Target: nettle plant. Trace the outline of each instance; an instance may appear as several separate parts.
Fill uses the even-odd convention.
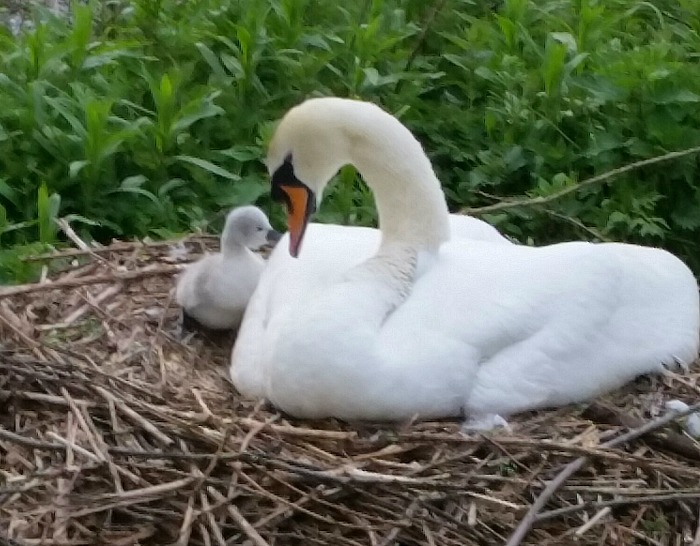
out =
[[[471,0],[370,0],[344,5],[324,0],[205,0],[194,2],[115,0],[108,2],[74,3],[68,17],[37,10],[33,27],[16,37],[0,31],[0,239],[5,245],[61,243],[55,220],[65,217],[83,237],[107,240],[113,237],[166,237],[196,229],[218,229],[228,207],[255,202],[267,209],[279,226],[281,210],[269,202],[267,176],[262,160],[276,121],[290,107],[309,96],[340,95],[375,101],[402,119],[417,135],[432,158],[453,210],[470,209],[523,242],[543,243],[574,238],[632,241],[669,247],[699,272],[700,189],[697,155],[687,155],[578,187],[582,181],[634,162],[700,144],[700,78],[696,52],[700,49],[700,9],[693,0],[646,2],[587,0],[478,2]],[[377,221],[371,196],[353,169],[344,167],[317,217],[322,221],[370,225]],[[480,207],[515,198],[526,199],[517,206],[479,211]]]

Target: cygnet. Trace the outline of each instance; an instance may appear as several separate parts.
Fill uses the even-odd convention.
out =
[[[176,300],[183,310],[183,329],[191,326],[193,321],[207,328],[221,330],[238,328],[247,304],[255,289],[265,265],[263,258],[254,251],[277,243],[282,235],[273,229],[266,214],[255,206],[244,206],[233,209],[227,216],[221,238],[220,252],[208,255],[189,265],[177,281]]]

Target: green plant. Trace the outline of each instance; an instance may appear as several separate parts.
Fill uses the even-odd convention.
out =
[[[71,215],[81,236],[88,238],[167,236],[219,223],[225,209],[254,201],[271,211],[275,223],[281,222],[281,209],[270,202],[263,157],[276,120],[290,107],[309,96],[340,95],[375,101],[402,119],[422,141],[443,184],[451,208],[478,207],[516,196],[546,197],[587,178],[639,160],[700,143],[700,12],[691,1],[561,0],[546,3],[523,0],[488,3],[465,0],[370,0],[339,6],[337,2],[300,0],[204,0],[196,2],[118,0],[74,5],[68,18],[37,9],[33,28],[16,37],[0,30],[0,234],[5,245],[61,241],[55,217]],[[544,243],[573,238],[598,238],[667,246],[700,272],[700,187],[697,156],[688,156],[627,173],[604,184],[589,185],[539,206],[502,210],[485,218],[524,242]],[[377,221],[371,195],[352,168],[344,169],[319,213],[319,220],[370,225]]]

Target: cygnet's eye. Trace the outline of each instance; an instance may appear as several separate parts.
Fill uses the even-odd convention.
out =
[[[257,231],[259,232],[264,231],[264,228],[262,227],[257,227],[256,230]]]

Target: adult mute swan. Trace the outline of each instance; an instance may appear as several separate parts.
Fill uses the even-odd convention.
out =
[[[254,206],[245,206],[233,209],[227,216],[221,238],[220,253],[210,254],[189,265],[178,279],[176,291],[176,301],[183,309],[183,327],[193,320],[207,328],[216,329],[236,329],[240,324],[245,308],[256,287],[264,266],[263,258],[252,251],[279,240],[281,235],[272,228],[268,218],[263,211]]]
[[[397,119],[371,103],[335,98],[310,99],[289,111],[279,125],[268,150],[267,165],[272,177],[272,196],[288,208],[289,232],[273,252],[245,314],[232,356],[231,377],[241,394],[265,398],[284,411],[297,417],[390,420],[467,415],[479,419],[584,400],[619,386],[641,374],[661,371],[665,365],[693,362],[698,353],[700,321],[698,286],[691,272],[680,260],[663,250],[625,244],[564,243],[538,248],[450,237],[450,219],[440,185],[418,141]],[[375,195],[381,235],[365,228],[307,224],[330,178],[345,164],[354,164]]]

